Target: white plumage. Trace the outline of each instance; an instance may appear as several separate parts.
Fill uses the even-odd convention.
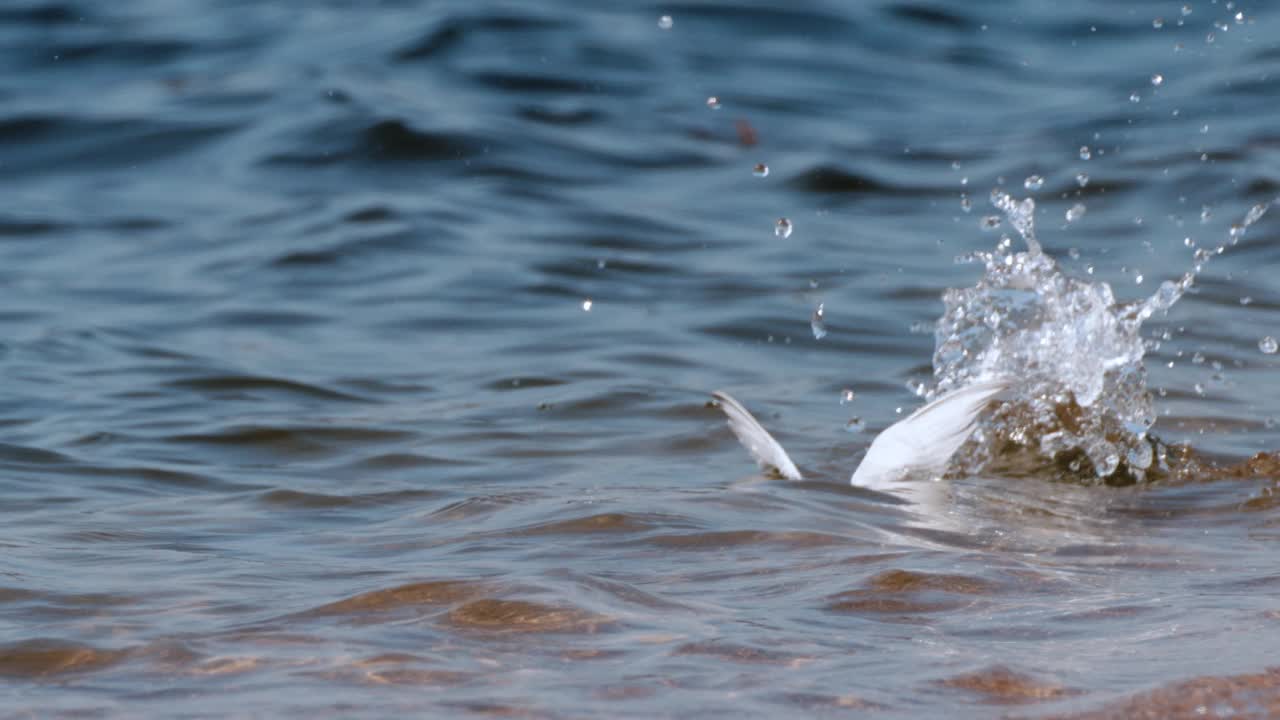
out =
[[[802,476],[783,448],[763,427],[736,399],[724,392],[719,391],[712,394],[728,417],[728,423],[730,428],[741,443],[763,469],[776,471],[786,479],[801,480]]]
[[[1009,387],[1008,380],[989,380],[975,383],[954,391],[927,404],[906,418],[892,425],[875,438],[851,479],[852,485],[881,490],[891,489],[895,483],[908,477],[937,476],[944,473],[951,458],[972,433],[982,412],[988,403]],[[762,468],[774,470],[787,479],[799,480],[803,477],[783,448],[741,404],[725,392],[712,393],[727,415],[730,429]]]

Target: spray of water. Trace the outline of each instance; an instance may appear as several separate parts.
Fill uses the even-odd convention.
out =
[[[982,378],[1015,377],[1022,379],[1013,396],[974,436],[957,458],[962,467],[976,472],[1011,445],[1029,449],[1046,458],[1065,458],[1075,472],[1105,480],[1121,473],[1138,480],[1165,462],[1164,447],[1148,436],[1156,417],[1143,359],[1146,348],[1140,334],[1142,323],[1157,313],[1167,312],[1189,288],[1209,260],[1227,247],[1196,251],[1194,267],[1177,280],[1164,281],[1153,296],[1136,302],[1118,303],[1108,283],[1069,276],[1042,250],[1034,231],[1035,202],[1029,198],[1020,201],[997,189],[990,198],[1025,242],[1027,250],[1015,253],[1006,237],[994,251],[974,253],[959,260],[984,264],[985,274],[974,287],[947,290],[942,297],[946,309],[935,327],[934,380],[925,395],[932,398]],[[1255,205],[1240,224],[1232,227],[1228,244],[1237,243],[1251,224],[1260,219],[1270,204]]]

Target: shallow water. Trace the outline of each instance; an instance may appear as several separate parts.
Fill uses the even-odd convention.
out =
[[[941,291],[975,284],[982,269],[953,258],[993,247],[1007,228],[982,230],[993,186],[1036,198],[1039,242],[1073,274],[1110,281],[1121,300],[1142,299],[1192,266],[1193,244],[1215,248],[1250,207],[1278,195],[1280,15],[1260,4],[1180,3],[680,2],[213,3],[16,3],[0,8],[0,362],[6,391],[0,398],[0,674],[6,716],[362,716],[682,717],[875,716],[1266,716],[1278,709],[1280,462],[1222,468],[1280,446],[1277,364],[1257,343],[1280,332],[1274,213],[1206,267],[1192,292],[1144,332],[1170,335],[1146,355],[1162,441],[1193,447],[1204,469],[1149,485],[1092,486],[1014,469],[955,479],[941,516],[845,484],[871,436],[920,402],[907,385],[928,380]],[[759,478],[708,396],[728,388],[773,428],[811,481],[791,484]],[[809,324],[820,303],[827,334],[819,341]]]

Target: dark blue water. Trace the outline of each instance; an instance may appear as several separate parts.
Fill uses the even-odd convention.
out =
[[[26,2],[0,5],[0,679],[5,717],[684,717],[1073,715],[1264,716],[1280,704],[1278,573],[1280,462],[1221,468],[1280,446],[1277,364],[1257,343],[1280,332],[1279,224],[1271,214],[1207,267],[1194,292],[1153,325],[1148,365],[1164,442],[1189,444],[1204,469],[1128,488],[1072,483],[1041,473],[956,478],[947,517],[925,522],[888,496],[846,487],[873,434],[919,403],[906,384],[928,378],[941,290],[973,284],[981,270],[954,257],[995,246],[1003,229],[981,230],[992,187],[1036,197],[1041,242],[1075,274],[1111,281],[1121,299],[1139,299],[1191,267],[1193,247],[1221,245],[1249,207],[1280,194],[1280,15],[1264,3],[1192,2],[712,2]],[[745,399],[807,469],[808,483],[761,482],[707,396],[722,387]],[[815,340],[809,320],[821,302],[830,334]]]

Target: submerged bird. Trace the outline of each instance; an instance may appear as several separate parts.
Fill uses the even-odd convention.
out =
[[[925,405],[906,418],[890,426],[874,439],[861,463],[851,477],[851,485],[883,491],[894,489],[899,481],[914,478],[931,478],[943,475],[951,458],[973,432],[983,411],[990,402],[1011,386],[1011,380],[996,379],[976,382],[951,392]],[[803,476],[783,448],[742,404],[725,392],[718,391],[712,394],[727,415],[730,429],[762,468],[773,471],[790,480],[802,480]]]

